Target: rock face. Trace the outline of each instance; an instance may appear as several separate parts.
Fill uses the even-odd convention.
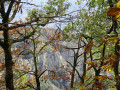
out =
[[[59,50],[58,52],[54,53],[50,52],[52,53],[48,52],[45,52],[41,54],[39,54],[37,58],[38,60],[38,67],[43,70],[47,69],[50,70],[55,70],[56,66],[59,67],[64,66],[62,65],[66,66],[68,63],[65,61],[67,60],[71,62],[73,62],[73,51]],[[57,79],[59,80],[49,80],[51,81],[47,80],[52,83],[50,84],[54,84],[50,86],[49,87],[49,90],[61,90],[63,89],[64,90],[69,87],[70,87],[70,82],[66,82],[66,81],[62,79]],[[55,89],[50,89],[50,87],[53,88],[53,87],[51,86],[58,87],[57,89],[54,88]],[[56,72],[58,73],[58,74],[64,71],[60,70]],[[47,70],[46,73],[45,74],[51,75],[50,74]],[[82,66],[79,66],[81,67],[77,67],[80,68],[82,71]],[[43,85],[44,88],[48,88],[48,87],[47,87]],[[45,89],[47,90],[48,90],[48,89]]]
[[[73,63],[74,56],[73,58],[73,56],[74,54],[72,50],[66,50],[68,51],[61,49],[59,49],[59,51],[55,53],[52,52],[52,48],[50,47],[51,48],[47,48],[50,50],[45,50],[45,51],[37,55],[37,63],[38,67],[40,70],[44,70],[47,69],[47,72],[46,70],[45,75],[50,75],[49,69],[50,70],[54,70],[57,68],[55,67],[60,67],[64,65],[66,67],[68,63],[67,64],[66,60],[72,63]],[[48,77],[47,82],[41,81],[42,90],[64,90],[69,87],[70,87],[70,82],[66,82],[66,81],[62,79],[52,80],[51,81]],[[25,55],[21,61],[24,61],[25,66],[26,65],[30,65],[32,66],[32,70],[34,70],[33,58],[32,54],[28,54],[30,55]],[[72,43],[70,45],[70,43],[65,46],[74,47],[76,46]],[[62,71],[63,73],[62,69],[61,69],[57,71],[57,74],[61,73]],[[81,65],[77,68],[80,69],[82,70],[82,65],[80,64]]]
[[[53,53],[48,53],[46,52],[40,55],[38,55],[38,62],[39,68],[46,69],[46,68],[52,70],[53,70],[57,67],[55,66],[60,66],[68,64],[66,62],[59,52]]]
[[[44,52],[46,53],[44,53],[40,55],[38,55],[38,65],[40,69],[45,70],[46,69],[51,70],[55,70],[56,67],[60,67],[64,65],[65,67],[67,64],[67,63],[63,57],[60,52],[52,53]],[[66,81],[62,79],[52,80],[49,81],[49,79],[47,80],[49,84],[50,81],[51,83],[50,82],[51,86],[49,86],[49,90],[63,90],[61,89],[65,90],[65,87],[66,89],[69,85],[69,82],[66,82]],[[47,76],[47,74],[50,75],[50,74],[47,70],[45,73]],[[57,74],[61,72],[62,72],[62,70],[58,70],[60,71],[57,71]],[[45,86],[45,87],[44,86],[43,84],[44,89],[45,88],[46,88],[46,90],[48,90],[48,87]],[[57,89],[54,88],[57,87]]]

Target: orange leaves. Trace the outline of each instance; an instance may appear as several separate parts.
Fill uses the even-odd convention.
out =
[[[99,47],[105,42],[103,41],[97,46]]]
[[[53,38],[53,36],[51,35],[47,38],[50,40],[54,39]]]
[[[104,65],[108,64],[110,62],[108,61],[104,61],[103,64]]]
[[[112,41],[112,44],[116,43],[118,40],[118,35],[108,35],[110,34],[104,36],[105,39],[100,43],[99,43],[98,47],[99,47],[104,44],[106,47],[108,45],[108,41]]]
[[[58,50],[59,49],[53,48],[53,53],[56,53]]]
[[[93,85],[92,85],[92,89],[93,90],[101,90],[106,87],[99,82],[95,81]],[[95,89],[93,89],[93,88],[97,88]]]
[[[114,65],[114,61],[113,60],[109,60],[110,65],[113,66]]]
[[[110,8],[108,12],[107,11],[107,16],[115,16],[114,20],[116,20],[120,15],[120,8]]]
[[[16,4],[14,6],[16,10],[18,7],[18,5]]]
[[[71,71],[70,74],[71,75],[75,73],[74,71]]]
[[[87,71],[91,69],[93,66],[94,65],[90,65],[87,69]]]
[[[64,65],[63,64],[60,68],[64,69]]]
[[[1,72],[4,68],[5,70],[5,64],[4,63],[0,63],[0,70]]]
[[[107,57],[102,57],[99,59],[107,59]]]
[[[107,16],[115,16],[113,20],[115,20],[120,17],[120,0],[117,4],[117,7],[115,8],[110,8],[108,12],[107,11]]]
[[[19,13],[20,10],[21,15],[23,13],[22,6],[22,4],[19,6],[16,2],[14,6],[15,7],[15,11],[16,9]]]
[[[93,46],[94,46],[95,43],[93,42],[94,41],[90,42],[83,48],[86,49],[86,53],[88,54]]]
[[[22,7],[20,11],[22,15],[23,12]]]
[[[54,70],[50,70],[50,73],[55,73],[55,71]]]
[[[97,67],[97,63],[96,62],[88,61],[89,62],[85,63],[90,65],[87,69],[87,71],[90,70],[93,66]]]
[[[99,48],[103,43],[106,47],[108,43],[106,38],[105,40],[101,42],[98,46]]]
[[[38,40],[34,42],[37,44],[42,44],[42,40]]]
[[[107,78],[107,75],[105,75],[105,76],[101,78],[100,82],[101,82]]]
[[[110,60],[111,58],[118,59],[118,56],[116,55],[111,55],[109,56]]]

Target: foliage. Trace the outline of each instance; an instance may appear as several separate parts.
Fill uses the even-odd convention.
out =
[[[42,80],[46,82],[47,80],[50,81],[54,80],[55,81],[62,80],[70,84],[71,86],[65,89],[78,90],[76,89],[83,90],[87,90],[100,89],[100,90],[109,88],[115,88],[118,90],[120,90],[119,62],[120,54],[120,49],[119,28],[120,6],[120,1],[114,0],[107,0],[109,1],[104,0],[100,1],[101,0],[85,0],[85,8],[81,7],[83,0],[77,0],[74,5],[79,5],[79,10],[70,13],[66,13],[71,5],[67,0],[49,0],[44,6],[42,5],[37,8],[37,6],[28,2],[23,2],[20,0],[1,0],[0,3],[0,51],[0,89],[8,89],[12,90],[17,89],[24,89],[26,90],[31,89],[35,89],[40,90],[41,88],[40,83]],[[73,50],[73,62],[67,61],[68,65],[57,66],[52,71],[51,69],[41,70],[38,65],[38,60],[37,56],[45,52],[55,53],[62,49],[69,50]],[[17,13],[24,14],[24,4],[34,5],[35,7],[31,10],[28,11],[28,16],[24,21],[21,19],[18,21],[13,22]],[[32,54],[33,60],[33,65],[26,65],[23,60],[23,56]],[[48,23],[56,24],[57,28],[46,27]],[[65,46],[64,43],[68,43],[66,42],[70,42],[76,45],[73,47]],[[83,67],[82,74],[78,66],[79,66]],[[63,28],[57,27],[63,23],[65,24],[61,27]],[[47,71],[49,74],[48,76],[43,73]],[[59,71],[63,71],[61,75]],[[41,38],[45,36],[45,39]],[[79,64],[82,63],[82,65]],[[107,73],[107,75],[104,74]]]

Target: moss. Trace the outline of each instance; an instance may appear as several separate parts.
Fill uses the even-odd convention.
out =
[[[13,44],[13,40],[9,40],[8,43],[10,46]]]

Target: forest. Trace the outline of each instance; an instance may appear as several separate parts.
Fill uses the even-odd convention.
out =
[[[0,90],[120,90],[120,38],[119,40],[120,32],[119,26],[120,20],[120,0],[43,0],[0,0]]]

